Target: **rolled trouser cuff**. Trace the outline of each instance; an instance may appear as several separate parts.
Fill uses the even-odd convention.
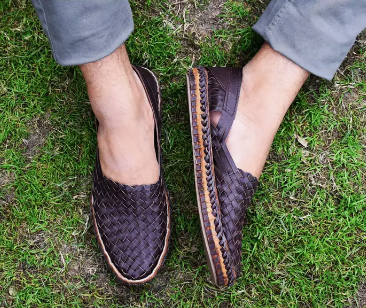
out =
[[[294,62],[301,67],[313,74],[331,80],[354,43],[358,34],[366,27],[366,6],[365,1],[355,0],[303,0],[299,1],[295,0],[273,0],[269,5],[253,28],[259,34],[270,44],[272,48]]]
[[[127,0],[53,0],[31,0],[34,6],[43,28],[51,44],[52,52],[56,62],[64,66],[78,65],[96,61],[101,59],[110,54],[125,42],[133,30],[134,27],[131,9]]]

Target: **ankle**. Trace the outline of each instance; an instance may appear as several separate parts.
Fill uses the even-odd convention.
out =
[[[119,91],[116,93],[108,93],[108,94],[99,96],[97,100],[91,100],[92,109],[101,126],[111,127],[123,125],[132,125],[134,122],[139,123],[145,120],[147,116],[148,111],[144,103],[144,98],[140,95],[129,93],[126,91]]]
[[[287,105],[290,100],[291,103],[310,74],[305,70],[281,54],[276,51],[267,43],[265,43],[256,55],[243,69],[243,85],[259,96],[269,97],[267,96],[270,95],[272,100],[278,103],[282,103]]]
[[[117,88],[113,87],[109,88],[108,91],[99,91],[96,96],[89,90],[89,95],[93,111],[101,127],[119,128],[137,126],[148,124],[150,127],[154,123],[152,110],[145,91],[142,85],[137,85],[136,81],[134,86],[131,82],[128,87],[122,86]]]
[[[286,75],[281,73],[271,71],[270,64],[268,64],[267,70],[263,69],[263,64],[255,60],[251,60],[243,69],[243,78],[238,108],[238,118],[251,126],[260,126],[264,129],[269,126],[273,129],[277,129],[291,104],[294,100],[298,92],[306,78],[296,78],[294,72],[287,74],[294,77],[289,79]]]

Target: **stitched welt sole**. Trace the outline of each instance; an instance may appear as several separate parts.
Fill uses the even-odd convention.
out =
[[[233,274],[228,261],[226,240],[223,233],[219,213],[218,198],[214,180],[213,158],[212,155],[209,113],[207,95],[207,74],[204,68],[199,67],[189,71],[187,75],[187,83],[191,128],[195,178],[198,206],[202,231],[207,259],[211,275],[211,279],[213,283],[220,286],[224,286],[232,284],[233,280]]]

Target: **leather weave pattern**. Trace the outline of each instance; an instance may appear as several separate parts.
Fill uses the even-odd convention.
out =
[[[229,247],[231,264],[233,269],[236,273],[236,277],[240,276],[241,272],[242,243],[243,237],[242,235],[244,223],[246,218],[246,212],[249,205],[257,188],[258,183],[256,178],[249,173],[241,171],[231,174],[224,172],[224,175],[216,168],[216,183],[220,201],[221,219],[224,231]]]
[[[98,156],[94,173],[94,185],[93,192],[95,217],[101,238],[114,266],[127,278],[133,280],[142,279],[151,273],[153,269],[157,266],[159,258],[163,252],[165,244],[165,239],[167,232],[167,205],[164,187],[160,180],[156,183],[152,185],[148,185],[130,186],[117,183],[103,176]]]
[[[241,70],[237,69],[223,68],[207,68],[208,76],[208,87],[210,111],[217,111],[221,113],[221,117],[217,126],[211,124],[211,133],[214,162],[216,185],[220,204],[221,220],[224,232],[229,248],[229,261],[237,278],[241,273],[242,239],[242,231],[245,220],[246,212],[249,205],[258,186],[258,181],[254,176],[237,168],[234,163],[225,143],[228,134],[234,120],[238,101],[241,82]]]

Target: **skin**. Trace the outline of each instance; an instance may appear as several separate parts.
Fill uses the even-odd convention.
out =
[[[245,171],[250,173],[259,179],[275,135],[286,113],[299,91],[301,87],[308,77],[310,73],[305,70],[271,48],[269,44],[265,43],[254,57],[243,69],[243,80],[239,100],[238,110],[234,121],[226,142],[230,153],[237,167]],[[217,112],[211,114],[211,119],[214,124],[218,123],[220,116]]]
[[[133,70],[124,44],[114,52],[101,60],[79,66],[85,79],[92,108],[99,122],[98,137],[98,145],[102,169],[105,176],[119,183],[130,185],[152,184],[157,182],[159,175],[159,169],[154,146],[154,123],[152,111],[142,84]],[[238,168],[251,173],[259,179],[275,135],[287,111],[304,82],[309,77],[309,73],[271,48],[266,42],[256,55],[243,69],[243,80],[236,117],[226,142],[231,155]],[[218,124],[220,113],[211,113],[211,119],[214,124]]]
[[[123,45],[110,55],[98,61],[82,65],[80,67],[86,82],[90,101],[93,111],[99,122],[97,138],[101,165],[104,175],[116,182],[128,185],[146,185],[156,183],[159,178],[159,168],[154,145],[154,121],[151,107],[141,81],[133,70],[125,46]]]

